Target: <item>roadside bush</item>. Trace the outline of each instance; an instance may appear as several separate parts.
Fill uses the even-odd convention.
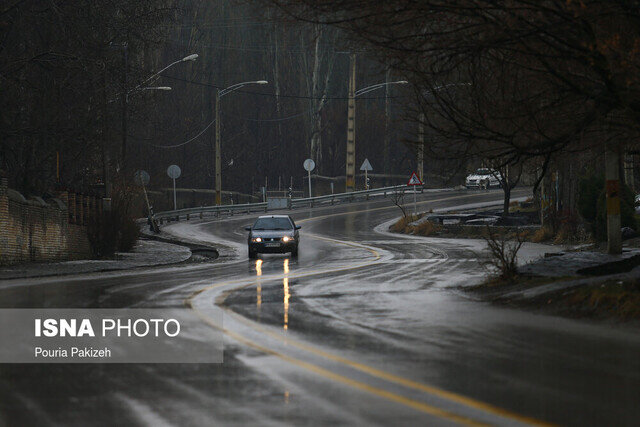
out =
[[[531,238],[531,242],[537,243],[544,242],[550,240],[553,236],[553,231],[550,226],[544,225],[546,226],[541,227],[534,232]]]
[[[119,224],[117,248],[118,252],[130,252],[134,247],[140,236],[140,229],[139,225],[135,220],[135,219],[129,216],[124,216],[119,218]]]
[[[578,202],[577,200],[578,211],[583,219],[592,225],[595,224],[597,213],[598,199],[604,188],[605,184],[604,176],[593,174],[580,180],[578,190]]]
[[[494,232],[488,225],[486,229],[487,233],[485,239],[487,243],[490,255],[489,260],[484,263],[498,273],[498,278],[508,284],[513,283],[518,276],[517,261],[517,254],[525,240],[525,234],[516,232],[517,241],[509,241],[507,237],[498,233]]]
[[[553,243],[556,244],[561,244],[566,243],[570,240],[573,235],[573,231],[571,227],[565,226],[561,226],[555,236],[554,239]]]
[[[525,230],[517,230],[513,233],[510,233],[508,237],[512,240],[522,241],[526,241],[530,240],[532,235],[532,231],[524,229]]]
[[[412,233],[416,235],[425,236],[432,236],[436,234],[441,230],[441,226],[430,221],[424,221],[413,227]]]
[[[394,232],[405,232],[407,225],[411,222],[411,218],[407,217],[408,216],[403,216],[395,223],[390,227],[390,230]]]
[[[111,210],[104,212],[101,217],[91,222],[88,226],[88,237],[94,256],[99,257],[107,257],[113,255],[116,251],[123,252],[127,252],[132,250],[140,236],[140,228],[131,212],[132,202],[136,193],[130,189],[113,190]]]
[[[117,234],[113,232],[113,228],[111,221],[111,215],[104,213],[101,218],[95,218],[90,221],[87,228],[87,233],[92,252],[94,256],[100,258],[110,256],[115,252],[117,243]]]

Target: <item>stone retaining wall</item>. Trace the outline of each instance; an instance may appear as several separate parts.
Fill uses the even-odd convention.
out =
[[[0,264],[81,259],[91,257],[91,250],[87,236],[87,225],[101,210],[101,199],[76,193],[60,192],[57,197],[46,202],[37,196],[27,200],[20,193],[8,188],[7,179],[0,175]]]

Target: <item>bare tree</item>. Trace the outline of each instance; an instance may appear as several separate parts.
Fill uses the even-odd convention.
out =
[[[309,152],[310,158],[314,159],[318,165],[319,172],[323,172],[322,145],[322,111],[327,100],[329,85],[332,77],[335,58],[335,53],[328,51],[324,45],[327,43],[332,47],[335,40],[336,31],[326,27],[316,24],[313,28],[312,36],[313,52],[310,57],[304,56],[305,69],[310,69],[311,73],[305,73],[310,76],[306,81],[308,87],[307,92],[310,96],[309,100],[310,132],[310,141]]]
[[[403,218],[407,218],[407,214],[406,209],[404,205],[404,190],[400,189],[396,189],[391,193],[390,197],[392,201],[401,211],[403,215]]]
[[[519,183],[523,172],[524,166],[522,163],[516,163],[512,165],[507,164],[505,165],[498,161],[494,161],[497,165],[492,168],[492,174],[497,179],[504,194],[503,205],[503,217],[509,216],[509,210],[511,194],[512,189]]]
[[[491,159],[504,159],[507,165],[528,158],[540,158],[564,150],[577,150],[579,137],[608,120],[612,112],[623,112],[625,117],[620,123],[629,132],[629,139],[637,133],[640,110],[638,99],[640,56],[628,54],[637,51],[640,39],[640,13],[632,2],[596,0],[578,3],[559,0],[536,2],[521,0],[505,2],[458,0],[449,1],[429,0],[418,2],[389,1],[382,4],[376,0],[350,1],[271,0],[272,4],[301,20],[335,25],[347,31],[354,39],[368,43],[374,53],[415,85],[419,111],[409,114],[414,119],[425,112],[426,122],[440,138],[441,157],[481,156]],[[454,91],[438,91],[438,87],[470,83]],[[593,145],[602,145],[602,141],[592,140]]]
[[[491,227],[487,226],[485,240],[487,242],[489,253],[489,258],[485,264],[499,273],[499,278],[509,283],[516,279],[518,274],[517,263],[517,254],[525,240],[524,235],[516,230],[516,241],[509,241],[504,234],[500,234],[494,231]]]

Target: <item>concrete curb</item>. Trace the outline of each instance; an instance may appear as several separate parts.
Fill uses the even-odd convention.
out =
[[[13,276],[3,277],[0,272],[0,282],[6,280],[18,280],[22,279],[26,280],[31,279],[70,276],[68,277],[90,274],[110,272],[120,272],[135,271],[145,269],[175,265],[186,263],[190,262],[193,256],[193,250],[183,243],[167,241],[162,242],[170,244],[186,247],[191,250],[192,254],[189,258],[183,260],[157,263],[119,268],[115,267],[108,267],[76,272],[66,272],[26,275],[21,275],[17,274]],[[19,267],[21,264],[12,264],[14,265],[2,266],[5,267]],[[141,240],[154,240],[152,239],[148,239],[146,235],[142,235]],[[37,263],[42,265],[52,264],[56,264],[56,262],[50,263]]]
[[[200,244],[196,244],[183,240],[179,239],[175,237],[173,238],[161,236],[150,233],[143,231],[142,234],[145,238],[162,242],[181,246],[186,247],[192,252],[192,256],[187,260],[182,262],[187,262],[192,259],[194,254],[200,254],[206,256],[210,258],[215,259],[219,258],[219,253],[218,249],[213,246],[202,245]]]

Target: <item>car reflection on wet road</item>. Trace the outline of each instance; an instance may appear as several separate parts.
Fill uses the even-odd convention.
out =
[[[75,424],[118,422],[140,424],[329,424],[399,424],[414,425],[483,424],[508,425],[548,422],[572,425],[633,424],[639,417],[636,392],[640,389],[640,339],[634,331],[497,307],[469,299],[459,288],[476,282],[484,273],[477,260],[483,248],[482,242],[419,238],[386,233],[384,224],[400,214],[387,200],[374,202],[294,212],[294,220],[303,226],[299,258],[295,260],[286,255],[262,255],[256,260],[246,259],[244,226],[253,218],[237,217],[174,226],[175,233],[188,231],[204,241],[209,237],[239,251],[240,258],[224,263],[111,276],[92,275],[83,279],[53,279],[27,284],[3,284],[0,293],[4,306],[31,305],[53,300],[60,306],[173,306],[187,303],[198,314],[217,304],[225,311],[223,328],[227,336],[224,365],[54,366],[0,365],[0,421]],[[463,206],[488,200],[500,200],[500,191],[481,193],[435,193],[421,196],[421,205],[428,208]]]

